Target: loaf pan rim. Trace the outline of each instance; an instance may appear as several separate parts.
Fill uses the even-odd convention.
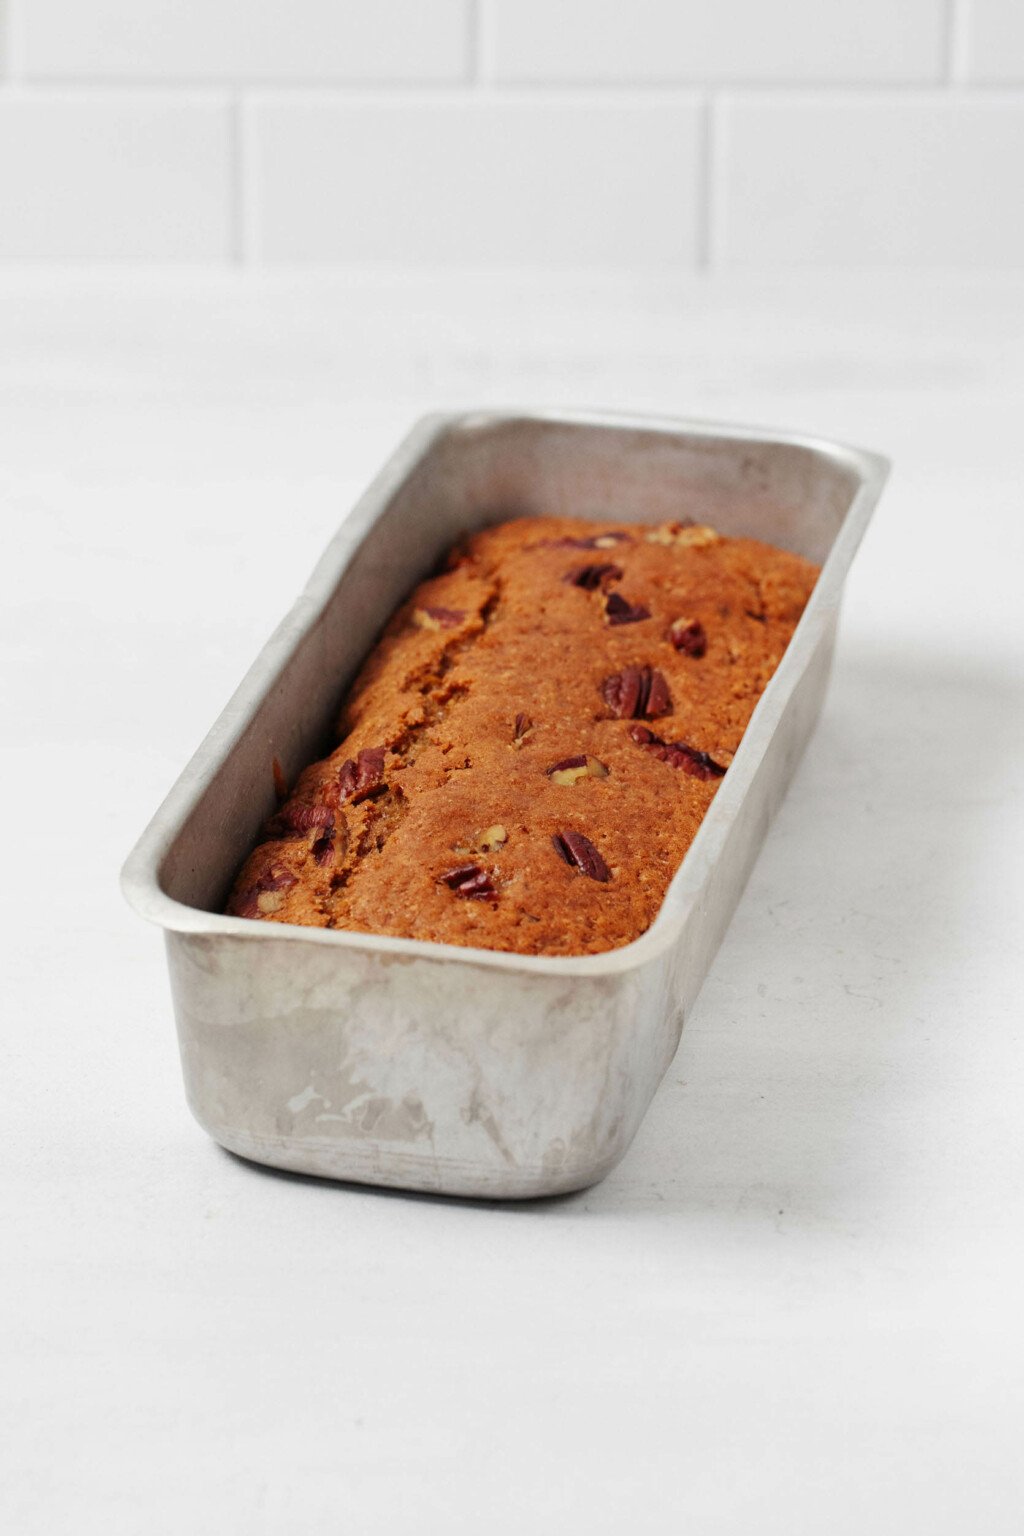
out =
[[[845,576],[891,470],[891,460],[877,452],[818,434],[701,419],[581,408],[490,407],[428,413],[418,418],[332,536],[299,595],[256,657],[134,846],[121,872],[122,893],[140,917],[176,934],[262,943],[319,944],[411,961],[416,959],[513,970],[551,977],[618,975],[641,967],[675,945],[737,811],[787,700],[839,603]],[[858,482],[812,595],[781,661],[757,703],[730,768],[668,888],[652,925],[630,943],[594,954],[551,956],[278,923],[265,924],[193,907],[166,894],[160,883],[161,864],[207,785],[221,768],[298,642],[327,605],[352,556],[407,475],[443,433],[519,421],[630,429],[798,447],[854,473]]]

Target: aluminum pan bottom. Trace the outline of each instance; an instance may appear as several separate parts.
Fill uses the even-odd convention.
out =
[[[230,1150],[275,1166],[342,1179],[463,1195],[518,1198],[575,1189],[598,1180],[624,1154],[677,1045],[683,1018],[699,989],[820,710],[828,675],[843,579],[883,483],[887,467],[876,456],[814,440],[704,425],[606,417],[514,414],[432,417],[415,427],[325,553],[303,595],[271,640],[133,852],[124,872],[125,892],[139,911],[164,926],[188,1099],[201,1125]],[[274,802],[269,762],[277,755],[290,778],[318,752],[342,691],[391,609],[459,533],[505,516],[557,511],[643,522],[671,517],[696,496],[706,518],[728,533],[749,533],[825,562],[804,617],[652,927],[635,943],[602,955],[554,959],[243,921],[219,912],[232,875]]]

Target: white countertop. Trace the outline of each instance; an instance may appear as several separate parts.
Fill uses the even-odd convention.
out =
[[[1022,783],[1024,281],[1004,278],[437,279],[138,275],[130,272],[0,277],[0,508],[4,521],[5,865],[4,1108],[0,1515],[16,1534],[503,1533],[1019,1534],[1024,1516],[1019,1448],[1022,1399]],[[824,716],[646,1122],[622,1165],[593,1191],[547,1204],[498,1207],[391,1194],[261,1173],[212,1145],[186,1112],[160,941],[123,906],[115,880],[123,857],[360,489],[417,414],[432,407],[505,403],[604,405],[820,430],[889,452],[897,468],[851,578],[835,676]]]

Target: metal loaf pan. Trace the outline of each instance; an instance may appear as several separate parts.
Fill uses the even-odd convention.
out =
[[[276,631],[130,856],[122,878],[128,900],[165,933],[187,1097],[197,1120],[224,1147],[265,1164],[339,1179],[469,1196],[540,1197],[597,1182],[623,1156],[663,1074],[820,709],[829,672],[842,583],[888,472],[883,458],[829,441],[696,423],[575,413],[480,413],[429,417],[418,423],[342,526],[293,609]],[[236,919],[220,911],[235,871],[274,805],[272,761],[276,756],[290,782],[323,749],[344,689],[392,611],[456,536],[504,517],[547,513],[650,522],[694,514],[727,534],[755,536],[824,563],[810,603],[652,927],[633,944],[595,956],[545,958]]]

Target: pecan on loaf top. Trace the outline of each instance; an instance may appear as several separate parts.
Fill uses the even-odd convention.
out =
[[[819,572],[808,560],[752,540],[727,538],[692,522],[633,526],[544,517],[509,521],[484,530],[450,552],[444,572],[423,582],[393,616],[348,693],[340,724],[340,747],[306,769],[239,873],[226,910],[242,917],[547,955],[589,954],[628,944],[649,926],[738,746],[743,731],[796,626]]]

